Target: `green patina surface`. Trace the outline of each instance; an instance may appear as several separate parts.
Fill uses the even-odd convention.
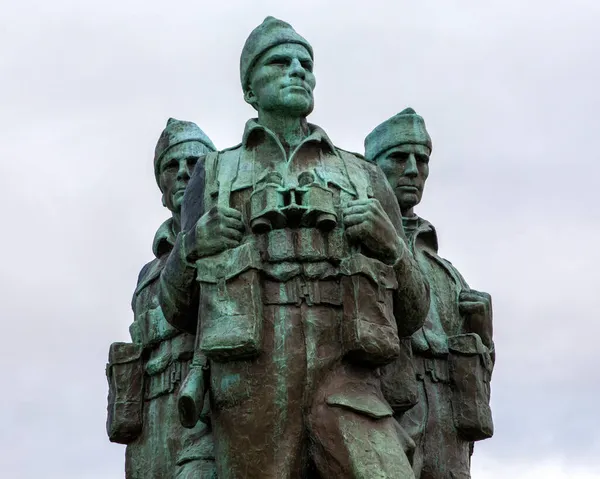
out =
[[[438,255],[435,229],[412,210],[421,201],[433,145],[422,118],[409,108],[376,127],[365,139],[365,157],[337,148],[321,128],[306,121],[314,106],[314,52],[309,42],[283,21],[268,16],[247,38],[240,60],[240,80],[245,101],[255,109],[258,117],[247,121],[241,144],[220,152],[195,124],[171,119],[156,146],[155,175],[171,217],[160,229],[154,244],[155,259],[142,270],[134,299],[133,345],[123,346],[108,366],[111,389],[108,426],[112,441],[127,443],[127,478],[392,478],[469,478],[471,444],[492,434],[488,387],[494,358],[490,295],[470,289],[455,267]],[[132,421],[132,412],[141,411],[139,422]]]

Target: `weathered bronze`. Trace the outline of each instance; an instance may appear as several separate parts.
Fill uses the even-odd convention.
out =
[[[244,99],[258,111],[258,118],[247,121],[241,145],[208,155],[196,168],[183,200],[182,229],[161,275],[160,302],[168,322],[197,336],[198,349],[209,359],[211,423],[213,427],[218,478],[414,478],[405,450],[409,444],[381,390],[380,366],[390,363],[400,352],[399,336],[409,336],[422,325],[428,308],[428,288],[405,240],[399,206],[381,170],[361,156],[336,148],[322,129],[305,121],[313,108],[313,53],[310,44],[288,24],[269,16],[248,38],[241,55],[240,72]]]
[[[422,118],[410,107],[373,129],[365,141],[366,158],[380,166],[394,190],[403,215],[403,222],[410,246],[431,287],[431,301],[429,313],[423,327],[412,336],[412,347],[418,395],[414,396],[416,404],[411,408],[395,408],[396,417],[416,444],[413,465],[416,477],[426,479],[470,479],[470,458],[473,442],[490,437],[493,433],[492,417],[489,405],[491,376],[494,357],[494,347],[492,339],[492,308],[490,295],[470,289],[453,264],[439,256],[436,231],[430,223],[416,215],[412,209],[420,202],[428,175],[432,143]],[[405,361],[388,367],[385,376],[386,395],[393,406],[394,398],[406,396],[401,386],[407,383]]]
[[[422,118],[409,108],[380,125],[365,139],[366,157],[337,148],[323,129],[306,121],[314,106],[314,53],[310,44],[287,23],[269,16],[248,37],[240,58],[240,80],[245,101],[257,111],[257,117],[247,121],[240,144],[218,152],[204,133],[193,123],[170,119],[157,144],[155,158],[156,179],[171,217],[157,231],[153,247],[155,258],[141,270],[133,301],[132,342],[111,344],[107,374],[110,383],[107,429],[111,441],[127,444],[126,479],[364,478],[423,479],[469,478],[471,444],[493,434],[488,390],[494,359],[490,295],[471,290],[455,268],[438,255],[434,226],[414,214],[427,178],[432,145]]]
[[[162,194],[163,205],[173,214],[157,231],[152,247],[155,258],[141,270],[133,298],[134,321],[130,327],[132,343],[115,343],[111,345],[107,373],[109,380],[109,414],[107,427],[111,441],[127,444],[126,453],[126,479],[203,478],[215,477],[215,472],[212,436],[208,424],[196,421],[193,429],[185,429],[179,421],[177,403],[181,382],[189,372],[194,348],[194,336],[175,329],[166,322],[157,299],[158,280],[180,229],[181,207],[184,192],[198,158],[215,149],[208,137],[193,123],[170,119],[157,144],[154,162],[156,179]]]

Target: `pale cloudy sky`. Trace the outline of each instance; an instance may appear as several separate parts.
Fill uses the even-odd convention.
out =
[[[156,140],[169,116],[197,122],[221,149],[239,142],[245,121],[254,113],[243,101],[238,78],[239,54],[247,34],[269,14],[287,20],[314,45],[317,77],[316,108],[310,120],[324,127],[337,146],[361,152],[364,136],[377,124],[409,105],[424,116],[434,141],[430,180],[418,212],[438,226],[442,253],[461,270],[473,288],[489,291],[494,297],[497,364],[493,382],[494,438],[476,445],[473,479],[600,479],[600,381],[598,292],[600,284],[600,193],[599,166],[600,4],[597,0],[541,0],[317,1],[271,1],[5,0],[0,3],[0,188],[4,195],[5,232],[0,241],[4,257],[1,268],[3,335],[0,359],[3,366],[0,417],[0,478],[115,479],[123,477],[124,447],[109,443],[104,431],[107,384],[103,373],[109,343],[129,338],[130,299],[140,267],[151,258],[151,241],[156,228],[166,217],[153,176],[152,157]]]

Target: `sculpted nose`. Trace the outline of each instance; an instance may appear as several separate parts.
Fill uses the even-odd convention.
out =
[[[411,153],[408,157],[405,167],[404,171],[404,175],[410,177],[416,177],[418,174],[417,164],[416,160],[415,155]]]
[[[177,179],[186,181],[189,180],[190,176],[190,170],[187,161],[184,161],[180,163],[177,176]]]
[[[290,66],[290,76],[295,76],[304,79],[306,75],[306,72],[304,68],[298,59],[293,59]]]

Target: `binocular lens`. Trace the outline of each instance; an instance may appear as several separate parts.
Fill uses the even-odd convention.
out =
[[[251,223],[251,228],[254,234],[261,234],[269,232],[272,228],[271,222],[267,218],[261,217],[254,219]]]
[[[324,213],[319,215],[316,221],[317,228],[323,231],[329,231],[335,228],[337,224],[337,220],[334,214]]]

